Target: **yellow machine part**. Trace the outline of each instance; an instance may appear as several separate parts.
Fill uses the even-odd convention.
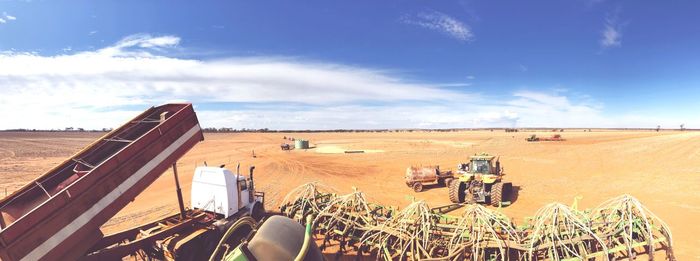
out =
[[[478,175],[470,174],[466,174],[459,177],[459,181],[464,182],[468,182],[472,180],[473,179],[480,180],[486,184],[492,184],[498,181],[499,181],[499,177],[496,175]]]

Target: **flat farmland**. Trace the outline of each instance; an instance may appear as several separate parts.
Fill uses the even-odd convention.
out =
[[[675,253],[679,260],[700,260],[700,226],[694,223],[700,215],[700,132],[602,131],[585,132],[571,129],[561,133],[566,140],[562,142],[525,142],[530,135],[551,136],[552,132],[528,132],[506,133],[500,131],[344,133],[247,133],[205,134],[205,139],[177,163],[186,205],[189,205],[191,179],[195,166],[206,164],[211,166],[224,164],[233,171],[240,162],[242,173],[247,174],[249,165],[256,166],[255,175],[257,190],[266,192],[266,209],[276,211],[282,199],[290,190],[304,183],[316,181],[346,193],[356,188],[365,192],[372,202],[401,207],[406,206],[412,197],[425,200],[432,206],[448,205],[447,188],[429,185],[420,194],[413,191],[402,182],[406,167],[413,165],[440,165],[442,169],[456,169],[458,162],[466,162],[471,154],[485,152],[499,156],[506,175],[505,180],[513,183],[517,190],[513,204],[501,210],[519,223],[548,203],[559,202],[570,205],[578,196],[580,208],[592,208],[607,199],[627,193],[637,198],[669,225],[673,233]],[[0,132],[0,193],[10,193],[64,160],[99,137],[103,133],[26,133]],[[177,209],[173,175],[170,169],[144,192],[102,228],[106,234],[176,213]],[[284,136],[310,140],[312,149],[287,151],[279,150]],[[366,153],[342,153],[347,150],[362,150]]]

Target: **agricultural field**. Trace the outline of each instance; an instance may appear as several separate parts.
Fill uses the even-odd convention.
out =
[[[295,187],[308,182],[316,181],[334,188],[342,193],[349,193],[355,188],[366,193],[370,201],[390,206],[405,207],[411,203],[412,198],[425,200],[431,206],[448,205],[447,187],[426,186],[423,192],[416,193],[402,181],[407,166],[440,165],[443,170],[456,169],[458,163],[467,161],[469,155],[484,152],[499,155],[508,182],[512,182],[516,190],[512,204],[500,210],[519,223],[548,203],[559,202],[570,205],[578,198],[578,208],[592,208],[606,200],[625,193],[637,198],[669,225],[673,234],[674,251],[678,260],[700,259],[700,227],[691,223],[700,219],[700,137],[700,132],[603,131],[585,132],[577,130],[567,130],[561,134],[567,140],[555,142],[526,142],[532,133],[543,137],[552,136],[550,132],[524,132],[506,133],[500,131],[357,133],[251,133],[205,134],[205,139],[178,162],[178,170],[186,205],[189,205],[189,190],[194,167],[206,163],[211,166],[224,164],[233,171],[240,162],[241,172],[247,174],[249,166],[256,165],[255,176],[257,190],[266,192],[266,209],[276,212],[284,196]],[[0,193],[10,193],[67,158],[99,137],[103,133],[22,133],[0,132]],[[102,228],[106,234],[176,213],[177,207],[172,171],[168,171]],[[284,136],[311,140],[311,149],[281,151]],[[362,151],[366,153],[343,153],[346,151]]]

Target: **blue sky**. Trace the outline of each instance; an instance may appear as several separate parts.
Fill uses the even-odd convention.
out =
[[[146,107],[175,100],[195,102],[202,126],[286,129],[520,127],[661,127],[674,128],[681,124],[699,129],[700,89],[700,3],[693,1],[620,1],[606,0],[544,1],[382,1],[267,1],[264,5],[256,1],[189,2],[176,1],[0,1],[0,116],[5,119],[0,128],[61,128],[69,126],[92,128],[114,127]],[[24,108],[22,115],[15,113],[18,106]]]

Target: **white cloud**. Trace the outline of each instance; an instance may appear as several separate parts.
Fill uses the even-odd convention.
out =
[[[173,36],[134,35],[99,50],[62,55],[44,56],[34,53],[0,52],[0,125],[0,129],[17,128],[50,128],[81,127],[90,129],[117,126],[148,107],[171,101],[189,101],[195,103],[201,124],[206,127],[261,128],[284,129],[399,128],[520,127],[525,126],[580,127],[623,126],[627,123],[603,116],[602,107],[588,99],[577,99],[561,91],[552,93],[540,91],[527,90],[490,96],[444,88],[445,84],[409,82],[389,71],[277,57],[234,57],[216,60],[201,60],[167,57],[163,52],[179,46],[180,38]],[[224,109],[210,106],[220,102],[234,104]],[[631,122],[638,124],[638,119],[629,116]],[[465,83],[452,83],[461,86]]]
[[[446,14],[435,11],[430,12],[423,12],[413,16],[405,16],[401,18],[402,22],[437,31],[448,35],[461,41],[469,41],[473,40],[474,36],[470,27],[464,23]]]
[[[616,122],[609,118],[603,116],[602,105],[593,102],[589,99],[585,99],[578,101],[573,101],[571,97],[567,96],[563,93],[555,93],[536,91],[519,91],[512,94],[515,98],[507,102],[509,109],[520,116],[518,123],[521,126],[544,127],[626,127],[623,122]]]
[[[486,96],[471,102],[440,104],[402,104],[390,106],[376,106],[350,105],[336,106],[332,105],[316,107],[289,105],[255,107],[236,111],[227,110],[197,111],[203,126],[244,128],[299,129],[356,129],[413,128],[478,128],[501,127],[542,127],[551,128],[580,127],[584,128],[605,127],[633,127],[652,128],[659,124],[665,127],[677,126],[678,119],[623,114],[615,116],[605,115],[600,104],[577,101],[563,94],[535,91],[521,91],[495,98]],[[503,99],[503,102],[489,102],[493,99]]]
[[[134,35],[127,37],[113,45],[98,50],[67,55],[43,56],[32,53],[0,52],[0,112],[1,116],[0,129],[25,127],[30,128],[60,128],[68,124],[90,128],[99,128],[116,124],[116,119],[97,116],[103,112],[118,110],[125,106],[142,108],[172,100],[187,100],[198,103],[217,102],[279,103],[286,102],[323,106],[377,102],[417,101],[432,102],[469,101],[470,95],[442,89],[435,85],[406,82],[384,71],[325,63],[318,63],[285,58],[256,57],[252,58],[233,58],[209,61],[172,58],[153,53],[175,47],[180,43],[180,38],[173,36]],[[24,108],[21,115],[14,113],[17,108]],[[67,119],[67,123],[59,123],[60,118]]]
[[[115,44],[99,50],[100,54],[105,57],[122,56],[142,56],[155,58],[159,57],[152,57],[150,51],[176,47],[180,41],[179,37],[169,35],[154,37],[148,34],[135,34],[126,37],[119,41]]]
[[[508,110],[504,110],[502,111],[491,111],[478,113],[476,117],[473,120],[474,125],[481,126],[485,127],[490,126],[515,127],[520,117],[518,113]]]
[[[608,15],[605,21],[604,28],[601,34],[601,38],[599,41],[601,47],[606,48],[616,47],[620,47],[622,43],[622,25],[617,22],[617,17],[619,12],[619,8],[614,15]]]
[[[473,106],[456,104],[448,105],[428,105],[418,106],[406,104],[394,106],[364,106],[360,105],[332,106],[320,108],[303,108],[282,106],[278,108],[265,108],[235,111],[199,111],[198,116],[210,126],[229,126],[237,128],[250,128],[257,129],[261,128],[284,129],[374,129],[397,128],[453,128],[468,127],[515,126],[518,119],[517,113],[502,110],[493,112],[483,111]]]
[[[14,16],[10,15],[5,12],[3,12],[1,16],[0,14],[0,24],[4,24],[10,21],[12,21],[18,19]]]
[[[332,129],[355,128],[377,129],[388,128],[477,128],[500,127],[593,127],[620,126],[625,123],[613,121],[603,116],[599,105],[582,102],[575,102],[568,97],[561,94],[533,91],[521,91],[497,97],[480,97],[469,102],[461,102],[430,104],[417,104],[403,103],[391,106],[368,106],[358,105],[307,107],[292,105],[265,107],[256,107],[238,111],[199,111],[200,119],[208,119],[210,126],[229,126],[239,128],[306,129]],[[504,101],[492,102],[500,99]]]
[[[612,47],[616,47],[621,46],[621,38],[622,36],[618,29],[609,24],[606,24],[604,29],[602,33],[602,37],[600,41],[601,46],[605,48]]]

